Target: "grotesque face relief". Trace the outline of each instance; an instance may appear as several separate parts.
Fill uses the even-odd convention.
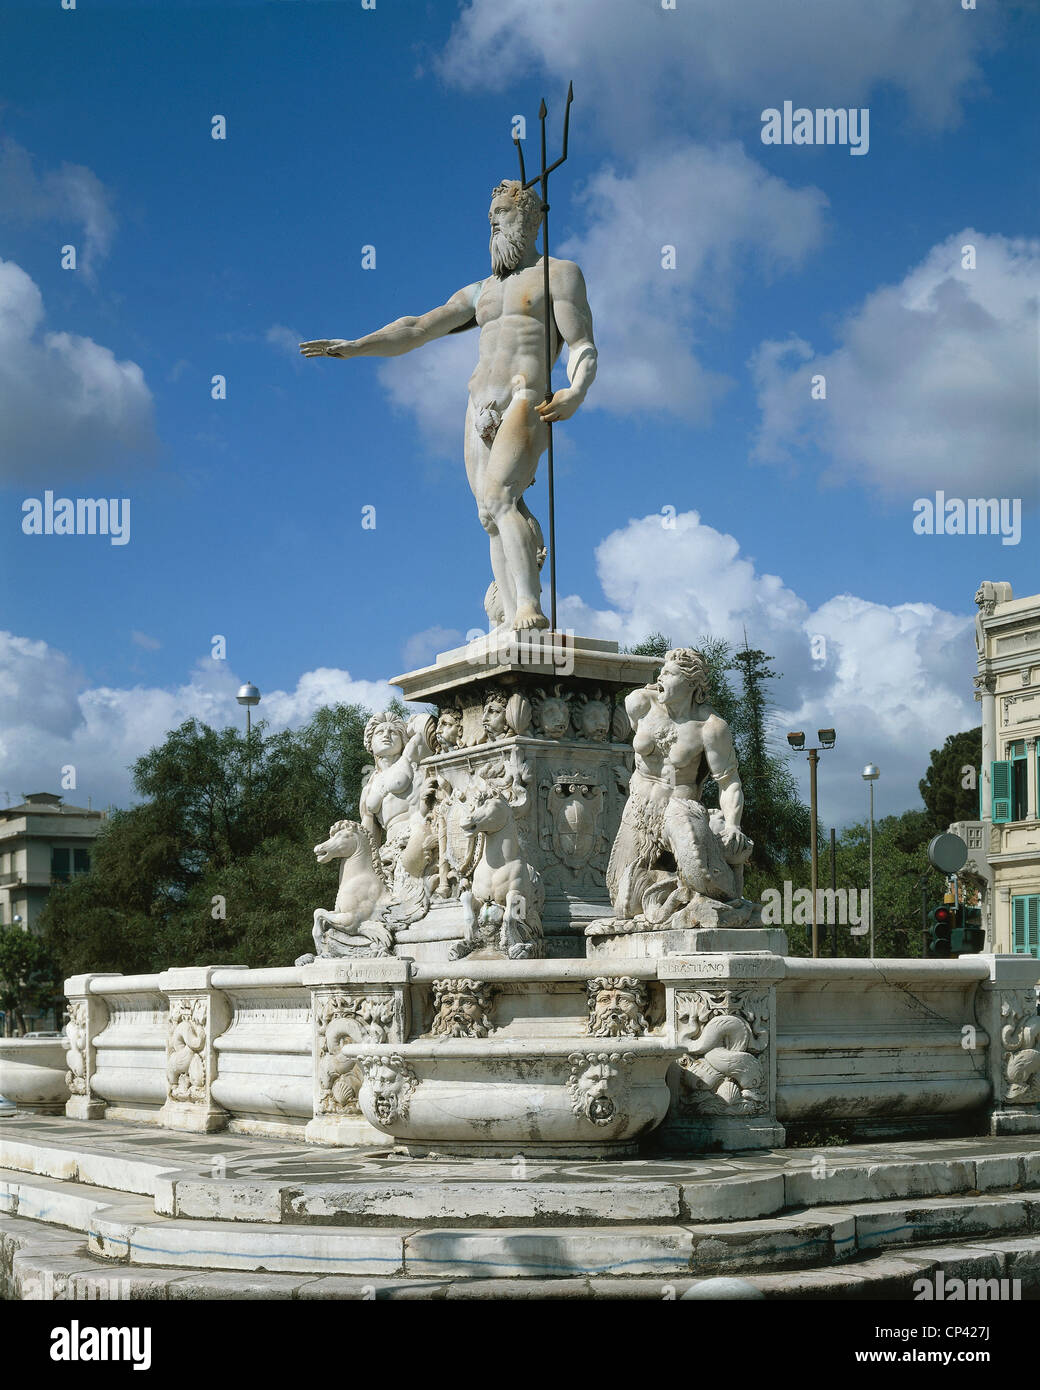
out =
[[[569,732],[571,723],[571,711],[567,701],[559,697],[549,697],[542,702],[539,709],[539,723],[542,733],[549,738],[562,738]]]
[[[590,700],[582,706],[579,715],[580,728],[585,737],[592,741],[605,741],[608,737],[610,729],[610,711],[604,702],[597,700]]]
[[[433,982],[435,1017],[430,1031],[437,1036],[460,1038],[486,1038],[492,1030],[489,1014],[493,1004],[494,988],[485,983],[467,979],[447,979]]]
[[[362,1109],[369,1107],[380,1124],[388,1125],[399,1119],[407,1119],[409,1097],[415,1083],[411,1068],[397,1055],[383,1058],[363,1058],[361,1063],[365,1078],[361,1090]]]
[[[601,1053],[597,1054],[575,1054],[571,1055],[572,1073],[568,1084],[572,1099],[572,1112],[586,1117],[591,1123],[601,1126],[626,1120],[621,1108],[627,1091],[627,1082],[623,1070],[634,1059],[632,1054]]]
[[[649,1029],[646,1013],[648,1006],[648,990],[643,983],[631,978],[601,978],[588,982],[590,1009],[588,1030],[592,1035],[606,1037],[641,1036]]]
[[[442,712],[438,721],[436,729],[436,738],[438,749],[442,751],[448,751],[458,746],[461,739],[461,721],[458,712],[452,708]]]
[[[483,727],[489,739],[495,739],[505,736],[508,732],[508,726],[505,700],[496,695],[488,696],[484,709],[482,720]]]

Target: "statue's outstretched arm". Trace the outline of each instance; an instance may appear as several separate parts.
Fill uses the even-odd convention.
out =
[[[313,340],[300,344],[300,352],[306,357],[330,356],[344,358],[363,356],[391,357],[400,355],[440,337],[475,325],[475,306],[483,282],[477,282],[460,290],[444,304],[418,317],[403,317],[357,340]]]

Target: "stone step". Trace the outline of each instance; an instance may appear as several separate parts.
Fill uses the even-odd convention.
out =
[[[715,1284],[687,1273],[673,1278],[581,1275],[554,1279],[401,1277],[217,1272],[158,1266],[115,1266],[90,1255],[80,1237],[26,1220],[0,1217],[0,1298],[38,1300],[163,1300],[208,1299],[241,1300],[540,1299],[547,1298],[673,1300],[719,1296]],[[950,1280],[987,1280],[986,1298],[1040,1296],[1040,1240],[1029,1237],[980,1240],[952,1245],[924,1245],[898,1253],[847,1259],[835,1268],[810,1267],[779,1273],[739,1272],[739,1278],[765,1299],[920,1300],[924,1294],[964,1297],[964,1291],[951,1288]],[[977,1303],[983,1294],[978,1286],[968,1291]]]
[[[384,1150],[325,1150],[284,1142],[263,1143],[230,1135],[189,1135],[118,1124],[78,1125],[61,1118],[7,1121],[0,1135],[0,1168],[8,1170],[7,1182],[30,1175],[152,1199],[157,1213],[185,1220],[261,1223],[303,1228],[433,1225],[441,1227],[610,1226],[734,1222],[768,1218],[804,1209],[992,1192],[1040,1190],[1040,1139],[1028,1136],[867,1145],[698,1156],[694,1158],[583,1162],[528,1160],[519,1155],[503,1160],[407,1159]]]
[[[372,1226],[288,1226],[276,1223],[163,1217],[141,1196],[21,1174],[0,1173],[0,1208],[18,1219],[64,1227],[83,1236],[91,1256],[132,1266],[157,1264],[173,1267],[371,1277],[537,1278],[705,1275],[779,1271],[833,1264],[858,1256],[936,1242],[1027,1237],[1040,1231],[1040,1194],[998,1192],[812,1207],[747,1221],[644,1223],[580,1226],[445,1227],[434,1219]]]

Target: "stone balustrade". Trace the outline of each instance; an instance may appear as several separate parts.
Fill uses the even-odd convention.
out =
[[[1036,993],[1040,963],[1030,957],[976,956],[947,961],[801,959],[754,952],[673,957],[420,963],[396,958],[324,962],[284,969],[201,967],[133,977],[93,975],[69,979],[68,1115],[78,1118],[115,1118],[179,1129],[290,1137],[332,1145],[408,1143],[407,1125],[382,1123],[369,1065],[391,1058],[406,1089],[424,1074],[471,1080],[485,1096],[496,1067],[516,1085],[543,1064],[554,1085],[580,1087],[562,1059],[595,1053],[656,1057],[672,1098],[653,1141],[663,1150],[692,1152],[782,1145],[786,1127],[852,1121],[864,1135],[1040,1131],[1040,1028]],[[421,1105],[424,1144],[437,1147],[428,1109]]]

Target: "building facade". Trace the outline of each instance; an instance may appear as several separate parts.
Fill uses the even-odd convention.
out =
[[[26,931],[34,929],[51,888],[89,870],[91,847],[105,818],[106,813],[64,804],[62,796],[49,793],[26,794],[23,803],[0,811],[0,928],[18,927]]]
[[[978,656],[975,688],[982,707],[982,766],[980,770],[980,820],[951,826],[969,845],[967,872],[982,888],[988,951],[1040,956],[1040,679],[1040,594],[1014,599],[1009,583],[984,581],[977,593],[976,643]]]

